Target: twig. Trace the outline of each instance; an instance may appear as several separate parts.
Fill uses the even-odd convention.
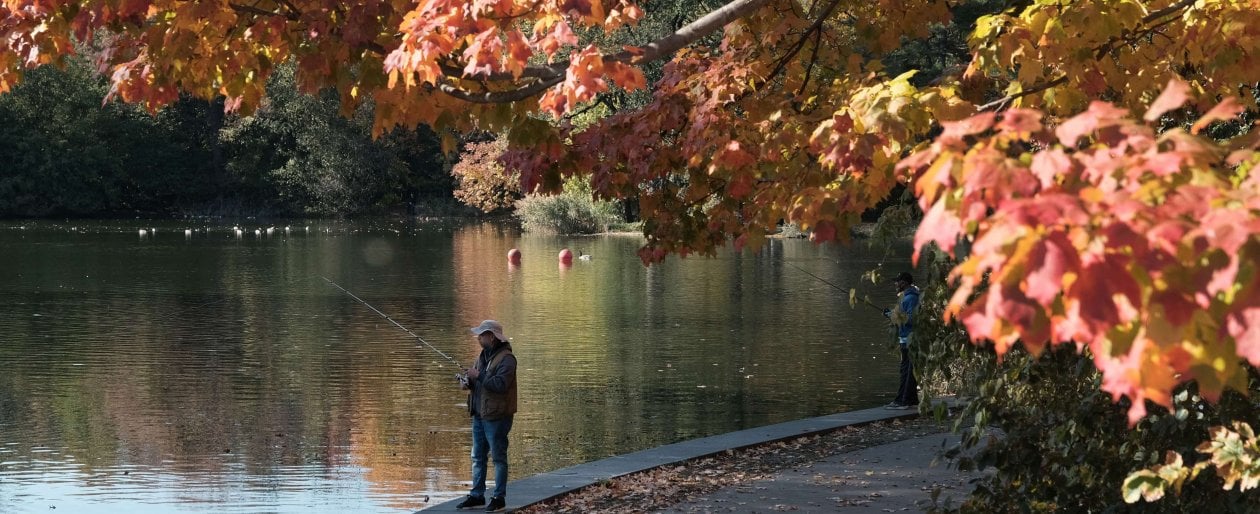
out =
[[[1006,105],[1015,100],[1030,95],[1035,94],[1067,82],[1067,76],[1062,76],[1057,79],[1038,85],[1014,94],[1011,94],[980,106],[977,109],[982,112],[989,110],[1000,110],[1004,109]]]

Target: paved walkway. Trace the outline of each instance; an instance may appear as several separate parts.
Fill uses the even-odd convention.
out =
[[[780,472],[772,478],[725,488],[694,500],[681,503],[662,512],[764,512],[787,511],[807,513],[812,512],[921,512],[932,503],[932,492],[938,489],[938,505],[957,505],[971,490],[970,480],[979,474],[959,471],[937,457],[941,450],[958,442],[958,436],[953,434],[936,434],[832,456],[799,468]]]
[[[933,483],[949,489],[962,489],[957,496],[964,496],[969,490],[962,487],[968,477],[941,464],[932,468],[933,460],[951,434],[938,434],[834,456],[807,467],[781,472],[772,479],[718,491],[699,500],[678,505],[672,510],[685,512],[734,511],[740,512],[786,510],[832,512],[843,506],[900,510],[914,506],[917,501],[929,499]],[[875,408],[789,422],[681,442],[566,468],[514,481],[509,484],[508,509],[515,509],[539,502],[612,478],[665,465],[716,454],[721,452],[881,421],[918,417],[916,412]],[[423,509],[425,513],[460,512],[454,508],[461,498]]]

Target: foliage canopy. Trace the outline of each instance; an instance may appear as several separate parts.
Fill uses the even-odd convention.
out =
[[[629,0],[381,0],[356,3],[352,9],[328,0],[185,1],[167,0],[6,0],[0,8],[0,92],[14,85],[24,69],[62,61],[78,41],[90,41],[99,70],[112,76],[109,95],[157,109],[187,91],[204,98],[226,96],[228,108],[250,112],[260,105],[267,79],[281,62],[297,62],[296,82],[307,93],[334,87],[347,115],[368,99],[375,103],[374,133],[426,123],[438,130],[483,130],[507,134],[506,170],[519,174],[524,191],[558,191],[565,177],[588,175],[598,197],[638,197],[647,240],[640,256],[649,263],[671,254],[710,253],[733,237],[735,247],[757,247],[781,219],[800,224],[821,241],[845,238],[858,217],[903,183],[912,188],[925,215],[915,241],[953,251],[960,242],[971,249],[949,275],[961,285],[945,311],[965,324],[973,341],[994,341],[1000,356],[1019,341],[1034,355],[1065,342],[1089,353],[1102,376],[1101,390],[1129,401],[1128,423],[1138,423],[1151,403],[1171,409],[1176,387],[1194,380],[1203,396],[1214,401],[1227,389],[1246,391],[1247,370],[1260,364],[1260,160],[1253,123],[1260,56],[1260,8],[1254,0],[1046,0],[967,3],[986,10],[969,28],[967,66],[923,82],[913,72],[887,74],[881,60],[951,20],[954,11],[946,0],[735,0],[646,45],[610,47],[580,42],[585,34],[631,31],[644,12]],[[569,117],[610,91],[647,89],[643,66],[668,58],[645,103],[578,127]],[[698,44],[721,29],[716,45]]]

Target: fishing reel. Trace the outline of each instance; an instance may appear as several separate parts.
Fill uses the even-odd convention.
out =
[[[459,383],[462,389],[470,389],[470,383],[469,378],[466,373],[461,372],[456,374],[455,377]]]

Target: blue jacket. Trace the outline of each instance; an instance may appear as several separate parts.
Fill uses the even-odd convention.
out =
[[[913,328],[914,314],[920,301],[920,291],[915,285],[911,285],[902,292],[900,301],[897,307],[899,311],[905,314],[906,318],[905,323],[899,326],[898,337],[910,337]]]

